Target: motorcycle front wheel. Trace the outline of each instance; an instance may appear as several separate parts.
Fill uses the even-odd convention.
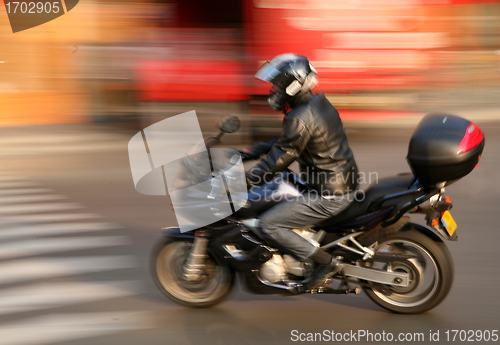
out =
[[[397,253],[414,255],[414,258],[398,262],[388,263],[374,263],[372,267],[395,272],[403,272],[408,274],[410,278],[410,283],[408,287],[397,287],[372,283],[363,288],[366,294],[376,303],[386,309],[396,313],[413,314],[425,312],[435,307],[443,301],[450,291],[453,282],[454,272],[453,260],[449,251],[441,239],[428,229],[418,226],[421,231],[416,229],[417,225],[411,225],[407,230],[396,233],[387,237],[377,246],[376,251],[383,253]]]
[[[156,284],[160,290],[170,299],[182,305],[201,308],[214,306],[224,300],[230,292],[234,284],[235,276],[234,271],[220,258],[209,251],[204,261],[204,264],[199,278],[193,281],[189,281],[184,278],[185,268],[189,255],[192,246],[192,242],[188,241],[175,240],[163,242],[157,247],[153,254],[152,261],[152,274]]]

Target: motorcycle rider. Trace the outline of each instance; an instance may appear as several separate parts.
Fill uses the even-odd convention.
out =
[[[282,248],[303,260],[310,259],[318,263],[307,282],[306,289],[313,289],[323,284],[326,279],[342,270],[342,264],[327,252],[315,246],[292,230],[309,225],[314,225],[327,218],[333,217],[349,206],[358,187],[358,170],[337,110],[331,104],[323,94],[314,95],[311,91],[317,84],[316,70],[305,56],[293,54],[282,54],[265,63],[255,75],[258,79],[272,83],[268,101],[273,110],[284,112],[282,134],[278,141],[274,143],[265,157],[247,173],[247,182],[250,189],[256,186],[261,186],[275,178],[297,159],[300,167],[301,177],[314,189],[291,200],[278,204],[264,213],[259,218],[262,232]],[[253,156],[259,156],[261,152],[256,152]]]

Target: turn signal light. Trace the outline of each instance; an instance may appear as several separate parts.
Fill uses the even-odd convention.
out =
[[[433,218],[435,219],[432,219],[431,225],[434,227],[438,225],[439,224],[439,220],[437,218]]]
[[[205,237],[205,231],[203,230],[197,230],[196,232],[195,230],[195,235],[193,236],[198,237]]]
[[[452,199],[448,196],[444,198],[444,201],[447,203],[452,203]]]

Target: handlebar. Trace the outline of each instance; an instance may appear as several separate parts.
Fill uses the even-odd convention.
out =
[[[205,140],[205,144],[208,149],[217,145],[221,143],[220,139],[224,134],[224,132],[223,131],[219,131],[219,133],[214,137],[210,137],[206,139]]]

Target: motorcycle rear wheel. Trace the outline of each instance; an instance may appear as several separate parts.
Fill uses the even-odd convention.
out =
[[[200,308],[212,307],[225,299],[232,289],[235,279],[234,271],[220,258],[209,251],[207,256],[204,261],[204,267],[199,279],[191,282],[183,278],[184,272],[183,268],[187,261],[192,244],[192,242],[188,241],[175,240],[161,243],[154,252],[152,263],[152,275],[155,282],[161,292],[176,303],[186,306]]]
[[[382,307],[392,312],[404,314],[413,314],[425,312],[439,305],[449,293],[453,282],[454,268],[452,257],[448,249],[441,239],[428,229],[413,224],[408,230],[398,232],[385,238],[377,247],[375,251],[387,252],[396,251],[414,254],[417,258],[394,263],[391,265],[378,263],[379,268],[408,273],[410,277],[410,286],[406,288],[400,288],[371,283],[369,287],[362,287],[369,298]]]

